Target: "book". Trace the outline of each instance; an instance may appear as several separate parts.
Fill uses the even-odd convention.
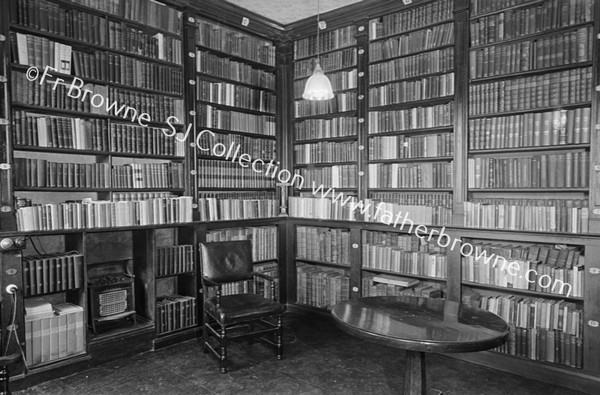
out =
[[[381,283],[386,284],[396,285],[408,288],[413,286],[421,282],[417,279],[397,276],[382,274],[380,274],[373,277],[373,281]]]

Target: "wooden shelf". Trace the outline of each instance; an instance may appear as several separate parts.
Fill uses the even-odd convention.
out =
[[[239,81],[229,78],[216,76],[209,73],[196,71],[196,76],[205,78],[215,82],[224,82],[232,84],[239,85],[251,88],[265,91],[273,93],[277,93],[274,89],[260,86],[256,85],[246,82]]]
[[[207,101],[200,99],[196,99],[197,103],[204,105],[209,105],[214,107],[218,107],[223,109],[229,111],[241,112],[250,114],[257,115],[275,116],[275,114],[270,112],[262,111],[241,107],[233,106]]]
[[[315,115],[303,116],[298,117],[294,117],[294,121],[296,122],[308,119],[330,119],[344,117],[356,117],[357,115],[357,110],[350,110],[348,111]]]
[[[404,58],[417,55],[424,53],[450,48],[454,48],[454,43],[446,45],[444,45],[430,49],[426,49],[405,54],[401,55],[398,55],[382,59],[374,60],[370,60],[369,63],[370,65],[377,64],[397,59]]]
[[[408,277],[422,280],[427,281],[443,282],[447,282],[447,278],[436,277],[407,273],[398,272],[368,267],[362,267],[362,270],[374,273],[382,273],[387,274],[404,277]]]
[[[538,298],[555,299],[565,300],[579,303],[583,303],[583,297],[576,297],[566,296],[561,294],[557,294],[534,291],[516,288],[504,287],[496,285],[479,283],[477,282],[469,282],[463,280],[462,282],[463,286],[465,286],[482,289],[497,291],[504,293],[518,294],[527,295],[533,296]]]
[[[428,106],[444,104],[451,103],[454,99],[454,95],[450,95],[436,98],[426,99],[415,101],[410,101],[399,103],[392,103],[384,105],[369,106],[368,111],[385,111],[396,110],[409,109],[415,107]]]
[[[301,140],[296,140],[294,141],[294,145],[308,144],[315,143],[321,143],[325,141],[330,142],[340,142],[353,141],[357,141],[358,137],[357,135],[351,135],[351,136],[329,137]]]
[[[22,151],[41,152],[61,154],[88,155],[97,156],[107,156],[131,158],[137,158],[160,159],[172,161],[182,161],[186,158],[180,156],[158,155],[134,153],[117,152],[109,151],[105,151],[87,150],[71,148],[47,147],[30,146],[20,145],[16,145],[13,147],[15,151]]]
[[[237,55],[231,54],[215,49],[208,47],[203,46],[197,43],[196,44],[196,48],[201,51],[207,52],[218,56],[224,58],[228,58],[238,62],[244,63],[250,65],[251,67],[274,73],[275,69],[275,66],[244,58]]]
[[[424,162],[448,162],[453,160],[453,157],[422,157],[418,158],[408,158],[386,159],[369,159],[369,163],[401,163]]]
[[[396,79],[386,81],[376,82],[369,82],[369,88],[375,88],[380,86],[387,85],[407,81],[416,81],[424,79],[431,77],[454,73],[454,69],[449,69],[449,70],[437,72],[430,73],[426,73],[409,77],[404,77]]]
[[[500,74],[492,76],[477,78],[472,78],[471,81],[472,84],[487,82],[501,81],[505,81],[511,79],[516,79],[525,77],[545,74],[550,73],[557,72],[579,68],[590,67],[594,64],[590,60],[585,62],[581,62],[570,64],[549,67],[511,73]]]
[[[590,143],[586,143],[584,144],[572,144],[545,146],[536,146],[520,147],[506,148],[488,149],[484,149],[470,150],[469,153],[471,155],[479,155],[477,156],[488,154],[506,153],[519,152],[535,152],[544,151],[567,150],[577,150],[590,149]]]
[[[412,129],[392,131],[387,132],[375,133],[369,133],[368,137],[376,137],[396,135],[410,135],[425,134],[429,134],[445,132],[454,132],[453,126],[436,126],[438,127]]]
[[[300,262],[312,265],[327,266],[327,267],[338,268],[349,270],[350,270],[350,264],[342,264],[329,262],[312,260],[305,258],[297,257],[295,258],[296,262]]]
[[[476,115],[470,115],[469,118],[472,119],[484,118],[501,117],[499,116],[517,115],[529,113],[546,112],[560,110],[567,110],[588,107],[592,106],[590,102],[581,102],[583,103],[571,104],[559,104],[552,106],[546,106],[529,109],[517,110],[505,111],[501,112],[491,113]]]

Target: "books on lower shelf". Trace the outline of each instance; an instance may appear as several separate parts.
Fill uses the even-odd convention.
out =
[[[62,163],[49,161],[42,159],[15,158],[15,187],[45,187],[68,188],[109,188],[111,183],[110,170],[110,164],[106,163]]]
[[[250,65],[240,62],[235,61],[225,57],[221,57],[214,54],[198,50],[196,54],[196,70],[197,72],[211,75],[215,77],[220,77],[238,81],[258,87],[274,90],[275,86],[275,76],[273,73],[254,68]]]
[[[402,163],[395,163],[391,164],[383,163],[370,163],[368,166],[369,178],[369,188],[451,188],[454,180],[453,160],[448,162]]]
[[[193,326],[197,324],[196,299],[190,296],[172,295],[168,295],[157,298],[156,305],[156,327],[159,334],[168,332]]]
[[[289,212],[291,217],[342,220],[347,220],[351,221],[356,220],[355,211],[350,209],[351,202],[345,206],[337,204],[328,198],[317,198],[297,196],[290,196],[288,201],[289,207]],[[352,202],[356,202],[358,198],[349,196]]]
[[[357,175],[358,173],[356,164],[351,164],[349,165],[334,165],[329,167],[305,168],[297,169],[297,174],[304,178],[305,185],[324,185],[325,187],[340,188],[357,188]]]
[[[193,245],[176,245],[178,246],[158,247],[156,250],[156,276],[167,276],[182,273],[194,272]]]
[[[363,243],[363,253],[362,264],[364,268],[376,269],[408,274],[420,275],[435,278],[447,278],[447,257],[444,251],[435,252],[436,248],[433,244],[428,244],[432,246],[431,251],[425,251],[413,250],[409,247],[392,246],[381,244],[373,244]],[[445,250],[439,246],[438,250]]]
[[[23,275],[25,286],[25,297],[80,288],[82,286],[83,268],[83,255],[78,253],[68,253],[70,254],[41,256],[29,256],[23,257]]]
[[[349,299],[349,276],[347,270],[316,266],[297,263],[296,269],[297,275],[297,302],[321,308],[330,309],[336,304],[344,300]]]
[[[453,114],[454,102],[431,106],[409,108],[411,109],[384,111],[369,111],[368,116],[369,134],[375,134],[400,131],[407,131],[417,129],[445,127],[451,127],[453,124]]]
[[[376,160],[401,159],[424,158],[432,158],[453,157],[454,153],[454,135],[451,133],[442,133],[438,134],[430,134],[422,136],[407,136],[403,135],[393,136],[382,136],[374,137],[369,139],[369,160]]]
[[[508,322],[511,329],[508,340],[505,344],[495,349],[500,352],[536,360],[549,362],[577,368],[583,368],[583,310],[575,304],[559,300],[551,300],[539,298],[525,298],[514,296],[483,296],[480,302],[480,308],[484,309],[496,314]]]
[[[38,205],[26,207],[22,207],[17,210],[17,230],[22,231],[53,230],[93,228],[163,224],[192,222],[192,198],[187,196],[179,197],[152,199],[141,201],[120,201],[116,202],[104,201],[88,201]]]
[[[112,165],[112,187],[117,188],[183,188],[185,184],[183,163],[175,162],[167,163],[135,163],[123,165]]]
[[[48,362],[83,353],[86,351],[85,344],[84,311],[82,307],[68,303],[52,305],[48,303],[25,300],[25,325],[26,359],[29,366],[33,366]]]
[[[271,282],[262,278],[254,276],[252,280],[242,281],[227,283],[222,285],[222,296],[237,294],[250,293],[258,294],[268,299],[273,299],[273,294],[271,288]],[[264,263],[253,265],[253,271],[267,275],[273,278],[275,289],[275,295],[278,300],[279,290],[279,271],[277,262],[268,262]]]
[[[585,262],[584,255],[580,248],[563,245],[526,245],[504,244],[489,242],[473,242],[474,253],[462,257],[462,279],[466,281],[512,288],[577,297],[583,297],[584,284],[583,277]],[[548,287],[541,287],[547,282],[542,277],[548,278]],[[507,268],[508,262],[514,262],[509,270]]]
[[[298,226],[296,230],[297,250],[296,254],[297,258],[349,266],[349,240],[350,234],[348,230],[342,229],[318,227]]]

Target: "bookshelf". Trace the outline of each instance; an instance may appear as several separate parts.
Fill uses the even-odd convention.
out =
[[[274,178],[264,176],[265,172],[278,164],[276,148],[277,140],[275,112],[277,104],[275,62],[275,46],[273,41],[196,15],[189,18],[187,24],[189,45],[196,50],[189,53],[189,67],[194,71],[192,80],[195,93],[192,109],[196,123],[194,159],[196,180],[197,219],[205,221],[276,217],[279,213],[279,202]],[[243,156],[245,163],[238,162]]]
[[[183,88],[181,12],[164,4],[142,0],[134,2],[40,1],[40,14],[34,11],[35,3],[28,0],[11,1],[10,20],[12,115],[11,145],[14,153],[13,182],[18,230],[33,231],[191,221],[191,200],[183,196],[187,187],[185,145],[175,137],[183,136],[180,126],[171,117],[183,119]],[[161,219],[160,210],[171,210],[173,214]],[[46,73],[44,79],[34,83],[39,73]],[[105,211],[114,217],[109,220],[102,217]],[[126,215],[124,221],[119,220],[117,213]]]

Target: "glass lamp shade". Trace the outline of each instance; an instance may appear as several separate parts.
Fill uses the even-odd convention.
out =
[[[317,63],[315,68],[311,77],[307,80],[304,92],[302,96],[304,99],[311,100],[327,100],[332,99],[334,95],[331,84],[328,78],[324,73],[322,69],[318,63]]]

